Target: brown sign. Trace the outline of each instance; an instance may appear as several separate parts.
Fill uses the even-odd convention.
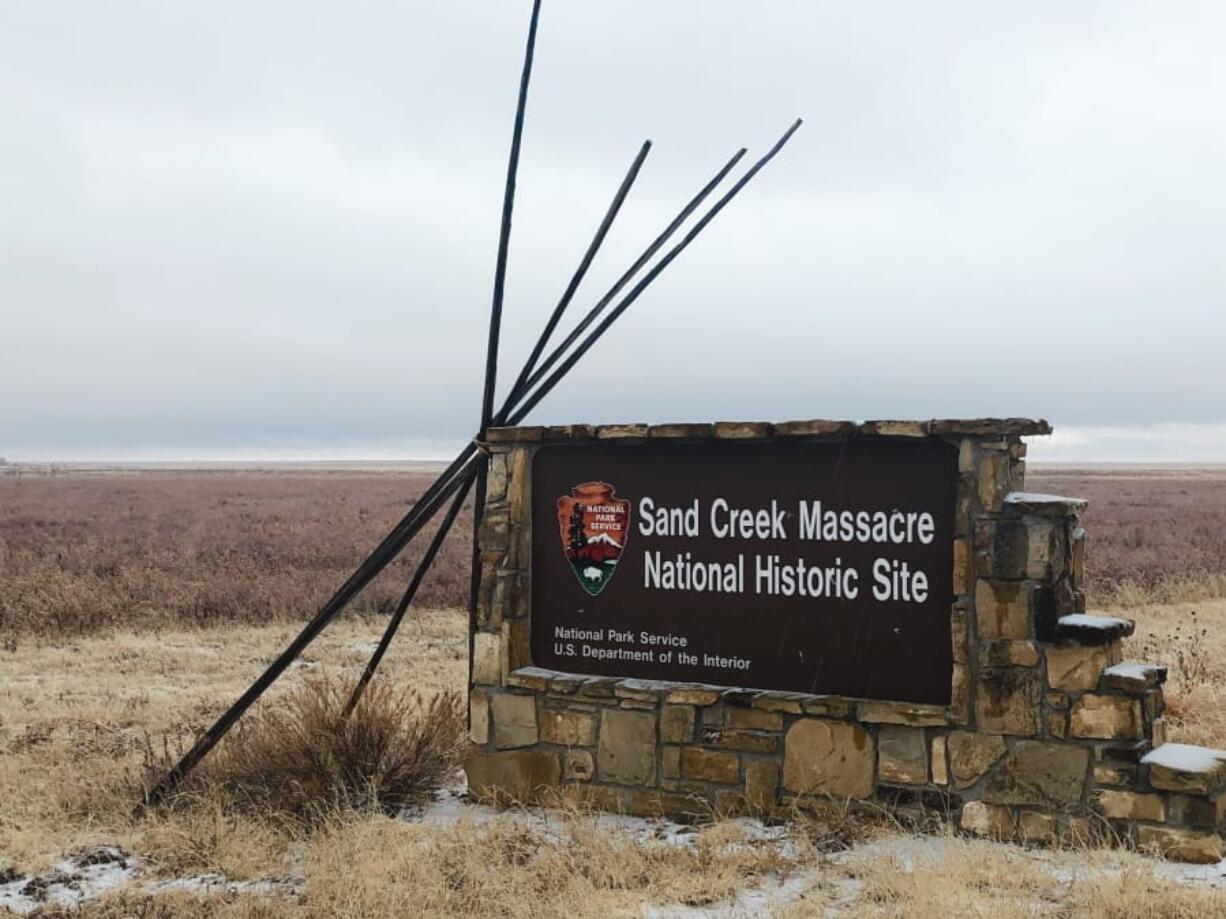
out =
[[[908,438],[873,438],[840,443],[677,444],[548,446],[535,453],[532,474],[532,652],[534,665],[562,671],[939,704],[950,702],[953,527],[957,472],[956,450],[948,444]]]

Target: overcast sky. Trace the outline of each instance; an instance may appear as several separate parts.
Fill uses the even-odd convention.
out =
[[[798,114],[806,126],[531,417],[539,422],[1039,415],[1062,431],[1039,458],[1226,460],[1226,121],[1226,3],[882,3],[545,0],[524,141],[507,292],[502,381],[506,385],[564,285],[640,142],[656,146],[575,307],[585,309],[738,145],[759,155]],[[11,459],[260,456],[415,456],[443,453],[475,428],[505,163],[529,0],[399,3],[63,2],[4,0],[0,17],[0,451]]]

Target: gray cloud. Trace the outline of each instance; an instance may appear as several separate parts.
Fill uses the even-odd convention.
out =
[[[657,146],[577,306],[587,305],[740,143],[760,153],[796,114],[808,121],[791,146],[660,280],[535,416],[540,421],[1034,414],[1079,431],[1061,450],[1073,450],[1087,432],[1178,423],[1171,431],[1221,431],[1226,274],[1226,129],[1219,48],[1226,10],[1217,3],[853,4],[546,0],[525,141],[508,291],[504,384],[531,343],[638,144],[649,135]],[[0,405],[0,454],[358,450],[462,440],[475,421],[503,169],[528,4],[60,3],[9,1],[0,8],[0,357],[8,397]]]

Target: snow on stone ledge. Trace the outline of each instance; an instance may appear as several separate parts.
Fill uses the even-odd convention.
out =
[[[1212,773],[1226,765],[1226,750],[1215,749],[1179,743],[1165,743],[1145,755],[1141,760],[1143,764],[1160,766],[1177,772],[1190,773]]]
[[[1056,635],[1058,640],[1074,641],[1087,646],[1104,645],[1133,633],[1135,626],[1133,621],[1118,617],[1094,615],[1081,613],[1063,616],[1057,620]]]
[[[1064,515],[1079,513],[1089,505],[1087,500],[1049,494],[1026,492],[1010,492],[1004,499],[1005,505],[1029,513]]]

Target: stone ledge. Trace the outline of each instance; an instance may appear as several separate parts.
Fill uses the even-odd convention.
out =
[[[977,419],[878,419],[862,421],[819,419],[785,421],[775,424],[760,422],[674,423],[663,424],[625,423],[594,426],[586,424],[544,426],[507,426],[490,428],[486,435],[486,443],[504,445],[553,443],[566,441],[666,439],[710,439],[767,440],[772,438],[864,436],[889,437],[1008,437],[1048,435],[1053,429],[1044,419],[1008,418],[981,418]],[[1074,499],[1059,499],[1070,503]]]
[[[1005,508],[1039,516],[1065,517],[1078,515],[1088,507],[1089,502],[1086,500],[1048,494],[1025,492],[1009,492],[1004,499]]]
[[[706,706],[721,703],[731,706],[794,714],[818,715],[838,720],[855,719],[870,723],[933,726],[955,724],[948,706],[880,700],[858,699],[830,695],[750,688],[732,688],[710,684],[622,678],[583,674],[530,666],[509,671],[505,685],[513,688],[555,693],[564,685],[566,694],[590,695],[652,702]]]
[[[1151,664],[1135,662],[1123,662],[1106,668],[1101,673],[1101,685],[1103,689],[1112,689],[1132,694],[1140,694],[1164,684],[1167,676],[1167,668]]]
[[[1061,617],[1057,621],[1055,636],[1056,641],[1069,641],[1085,646],[1105,646],[1131,635],[1136,627],[1132,620],[1116,617],[1080,613]]]
[[[1186,744],[1166,743],[1146,754],[1140,761],[1142,765],[1149,767],[1150,784],[1159,789],[1198,795],[1211,795],[1226,785],[1226,751]]]

